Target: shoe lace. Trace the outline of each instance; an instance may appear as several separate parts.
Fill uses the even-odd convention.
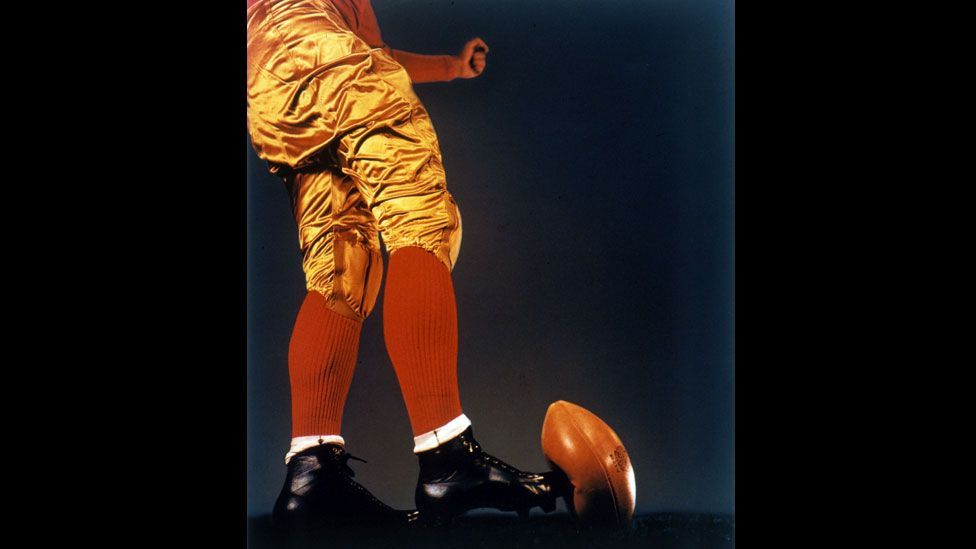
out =
[[[344,472],[350,476],[355,476],[354,470],[347,464],[350,459],[366,463],[368,463],[368,461],[353,455],[347,452],[343,451],[339,456]]]
[[[466,439],[463,442],[469,453],[477,454],[486,461],[508,472],[518,476],[532,476],[519,470],[496,457],[482,450],[481,446],[476,442]]]
[[[351,488],[359,492],[364,497],[380,508],[385,510],[394,511],[393,509],[381,501],[366,488],[350,478],[346,478],[344,482]],[[343,469],[350,477],[354,477],[355,473],[348,464],[348,460],[355,460],[364,463],[369,463],[365,459],[355,456],[343,450],[339,456]],[[408,521],[415,520],[417,517],[407,514]]]

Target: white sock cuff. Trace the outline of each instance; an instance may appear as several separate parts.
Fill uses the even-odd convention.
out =
[[[414,437],[415,446],[414,454],[433,449],[446,442],[458,436],[471,425],[471,421],[463,413],[441,427]]]
[[[292,438],[289,450],[285,457],[285,464],[288,464],[291,458],[296,454],[302,451],[315,446],[328,443],[337,444],[344,447],[344,438],[338,435],[311,435]]]

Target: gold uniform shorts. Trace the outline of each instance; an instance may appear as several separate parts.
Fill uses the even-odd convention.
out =
[[[286,183],[298,229],[308,290],[322,293],[333,310],[355,319],[364,320],[373,308],[380,288],[383,266],[379,235],[388,253],[405,246],[419,246],[429,251],[453,271],[462,237],[460,210],[448,190],[438,141],[429,115],[414,91],[407,71],[381,48],[372,48],[352,32],[337,9],[327,0],[264,0],[250,7],[247,13],[247,81],[248,127],[254,149]]]

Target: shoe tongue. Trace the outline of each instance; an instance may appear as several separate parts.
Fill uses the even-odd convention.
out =
[[[314,447],[317,455],[328,457],[340,457],[344,452],[344,448],[338,444],[330,443],[323,443]]]
[[[478,451],[481,449],[480,445],[473,435],[473,430],[470,426],[458,436],[459,440],[463,441],[466,446],[471,446],[474,450]]]
[[[344,449],[340,446],[335,444],[328,443],[317,445],[304,450],[295,456],[304,455],[310,457],[314,457],[323,466],[333,463],[342,463],[341,457],[344,453]]]

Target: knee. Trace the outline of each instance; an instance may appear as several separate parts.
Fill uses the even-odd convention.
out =
[[[456,228],[452,229],[448,237],[448,249],[450,261],[449,267],[452,271],[459,254],[461,243],[463,230],[460,211],[459,208],[452,198],[451,202],[454,206],[457,221],[456,224]]]
[[[407,246],[418,246],[432,253],[452,271],[458,259],[463,233],[463,228],[460,209],[449,192],[445,189],[433,194],[422,196],[413,196],[392,200],[386,204],[378,217],[384,243],[388,254]]]
[[[304,264],[307,289],[321,293],[325,298],[327,306],[332,310],[347,317],[361,321],[365,320],[371,313],[374,308],[382,282],[383,270],[383,259],[377,245],[359,240],[355,234],[336,233],[324,243],[316,255],[307,253]]]

